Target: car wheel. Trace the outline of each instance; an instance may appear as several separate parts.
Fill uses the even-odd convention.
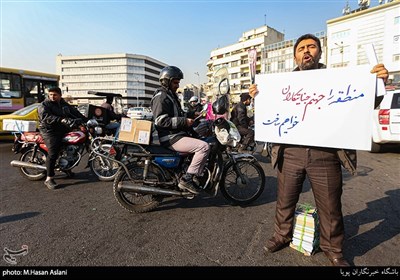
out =
[[[379,144],[374,142],[372,142],[371,147],[371,151],[369,152],[374,153],[379,153],[381,151],[381,147],[383,147]]]

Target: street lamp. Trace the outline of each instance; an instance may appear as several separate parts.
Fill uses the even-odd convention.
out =
[[[197,72],[193,73],[198,76],[198,98],[200,99],[201,98],[200,93],[200,83],[199,72]]]
[[[340,42],[340,45],[336,43],[334,44],[340,48],[341,58],[341,67],[343,67],[343,62],[344,64],[343,57],[343,53],[344,49],[343,42]]]
[[[136,80],[137,84],[136,91],[137,92],[136,95],[137,103],[137,107],[139,107],[139,80]]]

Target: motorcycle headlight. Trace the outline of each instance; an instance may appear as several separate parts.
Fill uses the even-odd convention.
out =
[[[98,122],[94,119],[90,119],[87,123],[87,126],[90,127],[94,127],[98,126]]]
[[[97,135],[101,135],[103,132],[103,131],[102,127],[98,126],[96,128],[95,126],[95,131]]]

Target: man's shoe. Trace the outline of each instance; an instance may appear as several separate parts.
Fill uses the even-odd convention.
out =
[[[55,183],[54,179],[49,179],[51,180],[46,180],[44,183],[47,188],[51,190],[53,190],[58,186],[56,182]]]
[[[343,267],[349,267],[350,265],[344,257],[337,257],[339,258],[332,257],[330,253],[328,252],[324,252],[324,253],[331,263],[332,266]]]
[[[288,246],[289,244],[289,242],[285,242],[279,241],[274,237],[273,237],[267,241],[265,247],[264,245],[264,250],[266,250],[268,252],[273,253],[282,249]]]
[[[196,188],[195,184],[192,179],[187,180],[187,178],[185,181],[185,178],[181,178],[179,183],[178,186],[181,190],[189,191],[190,192],[194,194],[198,194],[199,193]]]

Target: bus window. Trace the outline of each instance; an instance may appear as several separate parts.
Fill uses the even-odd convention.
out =
[[[25,79],[24,84],[24,94],[26,98],[25,100],[25,104],[26,106],[38,102],[38,95],[39,85],[38,81],[36,81]]]
[[[19,75],[1,73],[0,79],[1,85],[0,91],[1,97],[6,98],[21,98],[22,95],[21,90],[21,79]]]

